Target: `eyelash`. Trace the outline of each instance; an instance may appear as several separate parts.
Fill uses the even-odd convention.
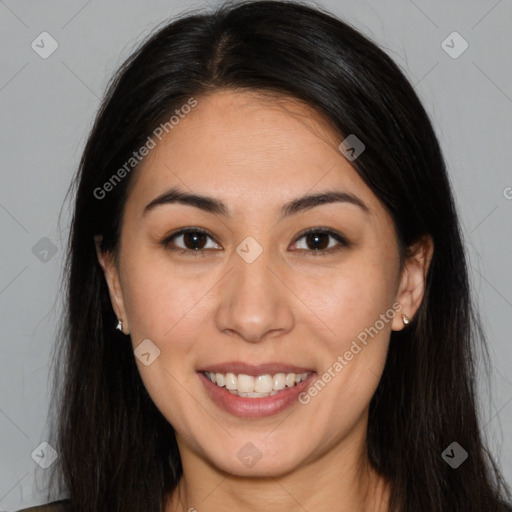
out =
[[[329,249],[317,250],[298,250],[307,252],[309,257],[325,256],[351,246],[351,245],[342,235],[327,228],[315,227],[317,228],[311,228],[300,234],[300,236],[295,240],[294,245],[302,238],[310,234],[324,234],[329,235],[337,241],[339,242],[339,245]],[[185,249],[173,247],[171,246],[171,242],[176,238],[182,235],[193,233],[203,234],[215,241],[213,237],[206,231],[200,228],[195,228],[191,227],[182,229],[168,236],[160,242],[163,247],[176,253],[190,255],[194,257],[201,256],[206,256],[204,253],[212,249]]]

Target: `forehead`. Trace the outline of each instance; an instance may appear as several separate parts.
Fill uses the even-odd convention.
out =
[[[169,188],[178,186],[191,192],[219,197],[236,209],[257,209],[280,206],[289,199],[305,193],[327,188],[356,193],[374,210],[380,207],[379,201],[340,152],[338,146],[342,139],[327,119],[311,108],[293,99],[282,96],[267,95],[252,91],[219,91],[197,98],[197,106],[181,117],[178,124],[156,144],[135,173],[129,203],[136,203],[140,207]]]

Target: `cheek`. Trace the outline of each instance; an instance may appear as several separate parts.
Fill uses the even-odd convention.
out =
[[[373,325],[381,313],[385,313],[393,301],[393,273],[392,263],[381,256],[385,251],[359,251],[339,265],[330,265],[320,270],[311,263],[311,267],[297,268],[282,276],[290,285],[289,307],[293,309],[298,321],[306,321],[324,341],[329,346],[341,349],[367,327]],[[122,271],[124,275],[123,290],[125,305],[133,334],[140,339],[153,337],[162,341],[173,337],[173,343],[185,343],[186,333],[199,330],[205,321],[205,317],[214,314],[216,292],[213,288],[221,276],[218,272],[210,272],[200,265],[175,266],[166,258],[134,245],[126,253]],[[297,298],[293,296],[293,289],[305,307],[296,308]]]
[[[321,320],[320,324],[324,327],[324,338],[331,349],[337,352],[347,350],[352,340],[357,339],[358,335],[375,324],[392,306],[394,296],[393,277],[395,271],[378,258],[357,256],[351,261],[333,271],[321,279],[311,283],[309,286],[303,285],[304,301]],[[383,327],[380,321],[377,327],[385,332],[389,332],[392,323],[388,320]]]
[[[387,261],[377,253],[360,254],[323,281],[318,281],[314,287],[310,287],[304,302],[313,305],[311,309],[323,320],[316,324],[325,326],[320,342],[324,357],[322,371],[319,375],[318,395],[322,395],[317,404],[333,404],[317,412],[329,423],[336,425],[352,423],[357,420],[367,407],[376,389],[385,364],[393,318],[398,313],[393,309],[395,268],[393,260]]]
[[[123,271],[126,277],[123,287],[127,315],[130,320],[130,333],[134,350],[144,339],[148,339],[161,351],[150,365],[146,366],[140,361],[136,361],[144,385],[156,406],[174,427],[184,432],[192,430],[189,420],[190,396],[185,390],[197,385],[195,373],[184,362],[193,358],[194,342],[201,337],[200,331],[205,323],[198,318],[205,313],[203,302],[207,297],[204,296],[209,287],[205,287],[206,279],[192,279],[188,273],[179,272],[167,262],[160,262],[153,256],[145,255],[143,250],[131,252],[127,251]]]
[[[208,289],[206,279],[199,277],[193,278],[192,273],[176,267],[164,258],[157,258],[148,251],[134,249],[133,252],[127,251],[123,272],[126,277],[123,289],[126,310],[134,334],[139,337],[152,337],[162,342],[187,326],[194,325],[189,321],[197,316],[201,310],[201,299]]]

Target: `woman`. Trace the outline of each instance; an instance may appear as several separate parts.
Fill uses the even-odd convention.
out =
[[[69,499],[54,501],[47,510],[100,511],[387,511],[504,511],[510,495],[482,440],[476,413],[474,352],[484,341],[472,303],[459,224],[442,155],[431,124],[412,87],[388,56],[354,29],[321,10],[296,3],[260,1],[223,5],[212,14],[187,15],[159,29],[119,70],[100,109],[80,165],[69,252],[68,313],[61,358],[66,367],[58,419],[58,483]]]

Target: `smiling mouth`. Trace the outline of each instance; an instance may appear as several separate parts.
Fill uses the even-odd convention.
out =
[[[273,374],[263,374],[254,376],[241,373],[237,374],[230,372],[225,373],[205,371],[203,373],[212,383],[221,388],[223,387],[233,395],[246,398],[263,398],[275,395],[281,391],[295,386],[306,379],[312,372],[294,373],[288,373],[280,372]]]

